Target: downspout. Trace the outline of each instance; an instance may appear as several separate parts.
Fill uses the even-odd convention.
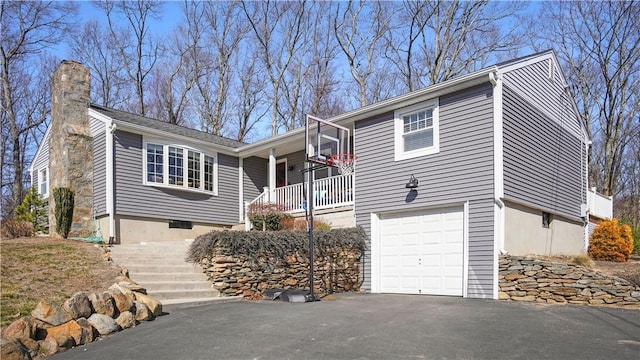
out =
[[[493,128],[494,132],[493,137],[494,146],[493,150],[494,176],[494,250],[493,277],[493,298],[498,300],[499,294],[499,256],[506,253],[504,246],[505,242],[505,205],[503,201],[504,195],[503,141],[503,87],[501,74],[496,71],[489,73],[489,79],[493,87]]]
[[[106,173],[107,211],[109,215],[109,235],[108,244],[113,246],[115,237],[115,195],[114,172],[114,150],[113,148],[114,134],[116,130],[116,124],[112,121],[107,124],[106,139]]]

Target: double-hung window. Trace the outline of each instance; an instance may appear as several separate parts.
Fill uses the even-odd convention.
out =
[[[42,197],[44,199],[48,198],[48,193],[49,181],[48,170],[45,166],[45,168],[39,170],[38,173],[38,189],[37,187],[38,192]]]
[[[439,112],[437,98],[436,100],[399,110],[395,112],[394,129],[395,161],[402,160],[435,153],[439,152],[439,121],[438,116]]]
[[[171,145],[153,142],[146,142],[145,147],[145,172],[144,177],[146,185],[163,186],[193,191],[217,194],[217,157],[212,154],[207,154],[197,150],[185,146]]]

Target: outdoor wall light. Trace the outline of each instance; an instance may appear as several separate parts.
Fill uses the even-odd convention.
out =
[[[295,165],[289,165],[288,167],[288,171],[291,172],[295,170]]]
[[[414,189],[418,187],[418,179],[415,178],[413,174],[412,174],[409,181],[406,185],[405,187],[409,189]]]

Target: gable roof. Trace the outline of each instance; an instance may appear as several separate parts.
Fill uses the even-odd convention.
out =
[[[246,145],[246,143],[231,139],[182,126],[173,124],[128,112],[104,107],[94,104],[90,104],[89,108],[120,123],[134,125],[134,126],[157,130],[191,139],[204,141],[234,149]]]

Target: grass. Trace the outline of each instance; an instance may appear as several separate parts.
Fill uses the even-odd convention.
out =
[[[0,241],[0,261],[1,267],[0,276],[2,280],[0,284],[0,326],[4,327],[21,317],[29,314],[41,300],[49,300],[61,304],[74,293],[81,291],[104,291],[115,282],[115,278],[119,273],[119,268],[102,258],[102,251],[93,244],[77,241],[40,237],[42,238],[24,238]]]

